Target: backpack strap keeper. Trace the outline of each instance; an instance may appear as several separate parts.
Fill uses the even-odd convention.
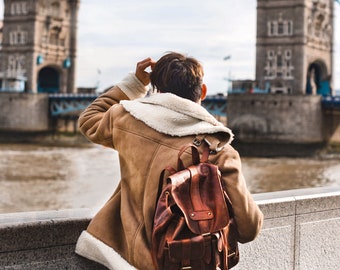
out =
[[[227,144],[227,141],[221,142],[222,141],[212,136],[206,135],[197,135],[193,140],[193,144],[198,147],[205,141],[208,145],[209,146],[210,154],[215,154],[220,151],[224,148],[225,144]]]

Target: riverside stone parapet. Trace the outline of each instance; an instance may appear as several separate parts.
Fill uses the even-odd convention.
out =
[[[241,259],[235,270],[252,269],[270,270],[274,269],[311,270],[315,269],[336,270],[340,264],[340,187],[332,187],[328,188],[315,188],[258,194],[253,195],[263,212],[265,217],[263,229],[257,239],[251,243],[240,245]],[[107,269],[102,266],[80,257],[74,253],[75,244],[79,235],[86,227],[94,213],[91,209],[73,209],[69,210],[4,214],[0,215],[0,269],[86,269]]]

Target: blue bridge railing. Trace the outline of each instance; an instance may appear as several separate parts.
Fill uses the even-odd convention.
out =
[[[79,115],[81,111],[82,111],[99,95],[93,94],[50,94],[49,97],[49,107],[50,115],[53,117],[62,116],[66,116]]]
[[[328,109],[340,109],[340,96],[326,96],[322,97],[322,107]]]
[[[49,94],[49,105],[50,115],[53,117],[68,116],[77,115],[87,107],[98,95],[94,94]],[[211,96],[202,101],[202,106],[206,108],[211,114],[218,116],[226,116],[227,100],[225,96],[215,95],[217,96]]]
[[[52,117],[65,116],[76,116],[88,106],[99,95],[95,94],[50,94],[49,97],[50,114]],[[212,96],[209,96],[202,101],[202,106],[206,108],[212,115],[219,116],[227,116],[227,96],[221,95],[216,95]],[[340,109],[340,96],[323,96],[322,99],[322,107],[328,109]]]
[[[213,96],[208,96],[203,100],[202,101],[202,106],[213,115],[218,116],[226,116],[227,114],[227,96],[221,95],[215,95]]]

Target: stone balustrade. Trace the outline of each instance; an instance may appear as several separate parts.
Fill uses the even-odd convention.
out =
[[[254,269],[268,270],[279,269],[310,270],[315,269],[332,270],[338,269],[340,262],[340,187],[333,187],[329,188],[316,188],[256,194],[254,196],[265,216],[263,229],[257,239],[251,243],[240,245],[241,259],[235,270]],[[75,243],[82,230],[86,227],[93,214],[91,210],[85,209],[74,209],[57,211],[4,214],[0,214],[0,269],[78,269],[87,270],[106,269],[104,267],[80,257],[74,253]]]

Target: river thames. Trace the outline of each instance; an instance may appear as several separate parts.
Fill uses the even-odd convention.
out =
[[[94,145],[90,147],[56,147],[25,144],[1,144],[0,149],[0,213],[30,211],[57,210],[75,208],[88,208],[99,209],[112,194],[120,178],[118,157],[116,152],[110,149]],[[340,154],[309,158],[254,158],[242,157],[243,171],[249,188],[252,193],[257,193],[314,187],[340,186]]]

